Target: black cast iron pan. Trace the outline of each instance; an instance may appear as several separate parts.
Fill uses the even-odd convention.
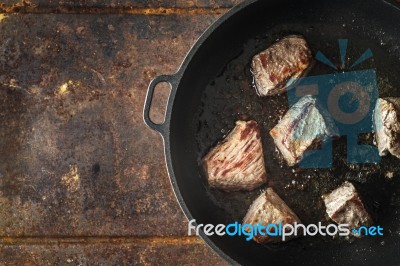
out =
[[[196,219],[197,223],[225,224],[241,220],[250,204],[265,186],[252,192],[228,193],[210,189],[204,179],[198,160],[234,126],[234,122],[239,119],[255,119],[261,126],[268,179],[266,186],[272,186],[305,223],[327,222],[320,195],[330,191],[346,180],[352,181],[366,200],[366,204],[376,223],[384,227],[385,236],[346,240],[321,237],[305,237],[275,245],[259,245],[239,237],[202,236],[208,245],[230,263],[276,265],[400,265],[400,259],[400,168],[400,161],[390,156],[383,159],[379,165],[348,165],[345,160],[346,138],[334,142],[334,165],[332,169],[307,169],[289,168],[280,160],[268,133],[288,107],[286,95],[262,98],[258,97],[253,87],[249,64],[253,55],[268,47],[278,39],[293,33],[305,36],[314,53],[321,51],[334,62],[340,62],[337,39],[348,39],[349,45],[347,60],[349,64],[366,50],[371,49],[375,57],[358,66],[355,70],[374,69],[377,74],[380,97],[400,96],[400,11],[394,2],[390,3],[379,0],[340,0],[336,1],[294,0],[271,0],[267,1],[249,1],[235,7],[207,30],[190,51],[178,72],[173,75],[156,77],[150,84],[144,110],[144,120],[148,126],[162,135],[164,140],[166,160],[171,181],[178,200],[188,219]],[[164,124],[155,124],[150,119],[149,112],[155,86],[161,82],[170,83],[172,88],[166,113]],[[318,63],[308,75],[322,75],[338,71]],[[386,177],[388,171],[395,174],[390,181]]]

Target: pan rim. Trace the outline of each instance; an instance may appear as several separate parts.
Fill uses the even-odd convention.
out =
[[[181,193],[174,173],[172,159],[170,144],[170,125],[173,103],[182,78],[192,59],[203,44],[208,39],[212,33],[224,23],[236,14],[246,8],[258,2],[260,0],[247,0],[233,7],[226,13],[219,18],[206,29],[197,40],[186,55],[182,63],[179,67],[177,72],[172,76],[174,77],[171,83],[171,93],[168,102],[166,113],[166,120],[164,131],[160,132],[162,136],[164,147],[164,154],[169,178],[176,200],[177,198],[178,203],[186,218],[190,221],[194,218],[185,201]],[[242,265],[223,251],[207,236],[201,231],[199,235],[207,245],[210,248],[223,259],[232,265]]]

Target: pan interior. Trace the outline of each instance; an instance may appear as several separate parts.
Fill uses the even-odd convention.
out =
[[[400,234],[400,216],[399,212],[400,196],[400,161],[392,156],[384,157],[379,165],[369,164],[349,165],[346,161],[346,137],[334,141],[334,166],[330,169],[301,169],[297,167],[288,167],[276,150],[274,143],[268,133],[276,124],[289,107],[286,94],[269,97],[258,97],[252,83],[250,63],[253,56],[271,45],[278,39],[291,34],[300,34],[305,37],[315,55],[319,50],[336,63],[340,62],[338,39],[348,39],[347,63],[352,64],[366,49],[371,49],[375,56],[351,70],[374,69],[377,73],[379,97],[400,97],[400,66],[399,23],[400,11],[385,3],[373,0],[357,1],[260,1],[243,9],[222,23],[204,42],[193,56],[185,71],[173,103],[170,126],[169,149],[175,178],[184,202],[193,218],[199,223],[226,224],[242,220],[250,204],[267,186],[271,186],[296,213],[304,224],[323,222],[328,223],[321,195],[331,191],[347,180],[355,184],[375,222],[384,228],[384,236],[358,239],[349,239],[325,237],[303,237],[284,243],[262,246],[239,237],[210,237],[211,241],[226,254],[240,263],[294,265],[334,264],[385,263],[391,265],[400,261],[400,254],[396,252]],[[251,120],[256,120],[260,124],[268,181],[267,185],[251,192],[224,192],[208,188],[199,162],[204,155],[233,128],[236,120]],[[336,71],[321,63],[317,63],[308,76],[313,76],[333,73]],[[373,134],[360,135],[360,142],[372,144]],[[388,173],[394,173],[393,178],[387,178]]]

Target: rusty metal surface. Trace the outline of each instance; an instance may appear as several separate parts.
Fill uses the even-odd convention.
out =
[[[239,3],[243,0],[192,0],[188,1],[180,0],[152,0],[148,1],[142,0],[109,0],[91,1],[81,0],[77,1],[71,0],[56,0],[52,1],[44,0],[9,0],[0,2],[0,10],[4,12],[57,12],[87,12],[91,9],[96,9],[94,13],[106,11],[108,12],[117,10],[120,12],[132,12],[136,13],[137,11],[144,12],[156,12],[165,13],[172,10],[176,10],[183,13],[187,12],[189,8],[204,9],[209,11],[213,9],[230,8]]]
[[[74,14],[0,14],[0,21],[0,204],[0,265],[32,265],[59,264],[84,265],[89,261],[101,264],[158,264],[160,258],[168,263],[193,264],[206,258],[209,263],[223,263],[197,238],[186,236],[186,220],[174,197],[165,168],[161,138],[145,126],[141,116],[143,103],[148,83],[156,75],[175,72],[189,49],[202,32],[226,10],[208,11],[204,9],[204,13],[179,13],[159,15],[137,14],[78,15]],[[210,6],[215,1],[192,1],[198,5]],[[168,5],[167,2],[155,1],[155,6]],[[6,4],[15,4],[17,1],[2,1]],[[179,6],[180,1],[168,1]]]
[[[0,247],[0,263],[6,261],[8,265],[217,265],[226,265],[205,246],[201,243],[185,243],[183,240],[178,243],[122,243],[118,244],[100,243],[83,245],[77,244],[44,245],[4,246]]]

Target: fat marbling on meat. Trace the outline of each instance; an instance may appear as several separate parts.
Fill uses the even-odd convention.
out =
[[[264,192],[252,203],[243,221],[243,224],[249,224],[254,225],[259,223],[263,226],[268,226],[269,224],[273,224],[277,225],[281,222],[283,227],[286,224],[300,224],[301,222],[299,218],[278,195],[274,191],[272,188],[269,188]],[[271,236],[267,234],[265,236],[258,234],[253,237],[254,241],[261,244],[278,242],[282,241],[282,238],[278,236]],[[289,237],[292,238],[293,236]]]
[[[290,167],[301,161],[306,151],[314,148],[329,138],[340,135],[339,134],[333,120],[327,111],[319,105],[317,99],[311,96],[303,96],[298,102],[293,105],[280,121],[270,132],[271,135],[278,149]]]
[[[339,224],[348,224],[350,230],[357,228],[361,226],[370,226],[373,222],[371,217],[367,211],[356,189],[352,183],[345,181],[341,186],[334,190],[330,193],[322,196],[324,202],[326,207],[326,211],[329,217],[335,222]]]
[[[375,135],[375,140],[378,147],[379,153],[381,156],[385,156],[390,153],[400,159],[400,98],[381,98],[378,99],[374,113]]]
[[[282,39],[271,46],[269,48],[254,56],[252,60],[252,72],[256,89],[260,96],[275,95],[285,91],[287,86],[291,84],[295,79],[305,75],[314,63],[311,51],[304,37],[297,35],[291,35]]]
[[[221,143],[212,149],[203,159],[203,164],[208,180],[209,186],[228,191],[233,191],[244,190],[249,191],[254,189],[266,182],[266,174],[264,162],[263,151],[260,135],[260,130],[256,121],[237,121],[236,126]]]

